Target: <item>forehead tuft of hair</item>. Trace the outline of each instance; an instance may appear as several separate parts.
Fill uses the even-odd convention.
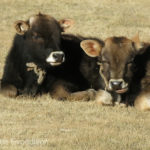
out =
[[[108,43],[121,44],[130,43],[131,40],[130,40],[123,36],[119,37],[114,37],[116,36],[108,38],[104,41],[106,41]]]
[[[44,15],[40,12],[36,15],[40,16]]]
[[[117,43],[115,44],[120,43],[128,43],[130,40],[125,37],[121,36],[123,37],[114,37],[112,38],[112,42]]]
[[[37,14],[33,15],[29,18],[27,22],[29,22],[30,25],[32,25],[38,21],[41,20],[47,20],[57,22],[55,19],[54,17],[53,19],[53,17],[49,15],[43,14],[40,12]]]

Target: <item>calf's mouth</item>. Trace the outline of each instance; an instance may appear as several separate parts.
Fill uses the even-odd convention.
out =
[[[123,88],[125,89],[116,90],[115,92],[119,94],[122,94],[128,91],[128,88]]]

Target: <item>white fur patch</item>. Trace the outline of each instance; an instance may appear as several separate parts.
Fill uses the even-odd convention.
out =
[[[147,99],[147,103],[150,108],[150,99]]]

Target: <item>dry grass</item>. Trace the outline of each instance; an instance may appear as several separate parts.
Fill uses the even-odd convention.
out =
[[[24,98],[10,99],[0,96],[0,149],[16,150],[25,149],[30,150],[34,149],[39,150],[96,150],[150,150],[150,116],[149,112],[140,112],[132,108],[106,107],[101,107],[92,102],[60,102],[50,99],[49,95],[45,95],[36,99]],[[87,36],[96,36],[104,39],[109,36],[116,35],[121,35],[131,37],[139,31],[142,40],[150,41],[150,17],[149,13],[150,7],[150,1],[146,0],[100,0],[48,0],[38,0],[34,1],[24,0],[0,0],[0,49],[0,78],[3,71],[4,61],[12,42],[15,31],[13,27],[13,22],[19,19],[26,19],[31,15],[41,11],[41,12],[50,14],[58,19],[67,18],[73,18],[77,24],[68,32],[80,34]]]

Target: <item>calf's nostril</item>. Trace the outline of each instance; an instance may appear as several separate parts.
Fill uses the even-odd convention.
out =
[[[113,89],[118,90],[116,89],[121,89],[122,87],[122,81],[111,81],[111,85]]]
[[[58,54],[53,53],[55,54],[52,55],[54,56],[52,57],[57,59],[58,58]]]
[[[117,85],[117,86],[121,84],[123,82],[118,81],[114,81],[110,83],[113,85]]]
[[[55,54],[54,52],[53,57],[56,61],[63,61],[64,56],[63,52],[62,54],[57,53]]]

